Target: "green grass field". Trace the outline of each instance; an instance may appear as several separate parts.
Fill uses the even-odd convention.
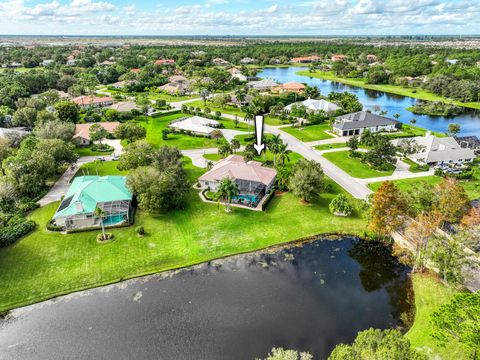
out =
[[[448,302],[455,293],[455,290],[444,285],[438,281],[435,277],[425,274],[413,274],[412,278],[415,297],[415,303],[416,311],[414,324],[407,333],[406,336],[411,342],[413,346],[423,351],[428,355],[430,359],[455,360],[467,359],[468,357],[461,344],[454,340],[450,341],[446,347],[442,347],[438,345],[431,335],[433,328],[430,321],[431,314],[440,306]]]
[[[330,124],[325,123],[323,124],[311,125],[303,127],[284,127],[280,129],[286,132],[304,142],[328,139],[335,137],[325,132],[326,130],[330,130],[331,128]]]
[[[315,146],[314,149],[319,150],[326,150],[343,148],[347,148],[347,145],[344,141],[343,143],[339,143],[325,144]]]
[[[333,163],[340,168],[350,175],[357,178],[371,178],[383,176],[388,176],[392,174],[394,170],[393,166],[390,171],[379,171],[372,168],[367,164],[363,163],[357,158],[351,158],[349,155],[349,151],[337,151],[323,154],[322,156]]]
[[[456,105],[471,108],[480,109],[480,102],[476,102],[464,103],[457,101],[450,100],[420,88],[413,88],[394,85],[378,84],[367,84],[365,79],[351,78],[344,78],[338,77],[332,72],[325,72],[317,71],[312,73],[307,70],[299,71],[296,74],[313,78],[319,78],[334,81],[367,89],[381,91],[414,98],[431,101],[439,101],[456,104]]]
[[[105,156],[110,155],[113,151],[103,151],[93,150],[89,147],[79,147],[75,148],[75,153],[80,156]]]
[[[273,154],[269,151],[265,152],[267,153],[262,153],[262,155],[261,156],[257,156],[254,160],[261,162],[268,162],[269,164],[273,164],[274,158]],[[303,158],[300,154],[293,152],[289,155],[289,160],[285,164],[286,167],[289,168],[293,167],[299,160]],[[211,161],[218,161],[222,159],[222,157],[218,154],[204,154],[203,157]],[[239,155],[243,155],[243,152],[238,152],[235,154]]]
[[[120,281],[133,277],[186,266],[234,254],[251,251],[321,233],[344,232],[351,234],[363,234],[366,227],[366,220],[361,218],[344,218],[332,216],[328,209],[328,203],[342,190],[333,182],[331,193],[321,195],[318,201],[305,205],[290,193],[274,197],[265,212],[236,209],[231,213],[227,213],[216,205],[203,203],[192,188],[185,209],[157,215],[148,214],[141,211],[137,212],[134,227],[110,229],[116,238],[112,243],[98,244],[95,238],[99,231],[86,232],[66,235],[47,231],[45,226],[56,210],[58,203],[54,203],[33,212],[30,216],[38,225],[36,230],[10,247],[0,249],[0,312],[5,310],[83,289]],[[192,167],[190,162],[186,161],[189,177],[193,182],[204,170]],[[113,162],[99,164],[99,173],[116,174]],[[147,233],[146,237],[138,237],[135,232],[135,226],[143,225]]]
[[[154,117],[139,117],[138,119],[139,123],[147,129],[147,133],[146,140],[155,147],[159,147],[165,145],[178,147],[180,149],[187,149],[206,148],[217,147],[218,145],[217,140],[208,138],[192,136],[181,134],[168,134],[167,140],[162,140],[162,130],[167,128],[169,123],[173,120],[187,116],[186,114],[177,113],[173,114]]]

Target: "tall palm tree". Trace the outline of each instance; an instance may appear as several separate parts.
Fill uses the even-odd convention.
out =
[[[248,106],[245,106],[243,110],[245,114],[244,119],[247,123],[248,127],[248,133],[250,136],[250,121],[253,121],[255,117],[256,113],[256,110],[254,106],[252,105]]]
[[[284,144],[282,139],[281,139],[279,134],[275,135],[274,135],[269,139],[268,143],[268,147],[274,156],[274,166],[276,166],[276,156],[279,152],[280,147]]]
[[[202,89],[200,92],[200,96],[202,99],[204,103],[204,106],[206,106],[206,102],[208,97],[209,97],[210,93],[210,91],[206,89]]]
[[[223,199],[225,203],[227,212],[230,212],[230,204],[233,197],[238,196],[239,192],[239,188],[237,183],[232,178],[226,177],[221,179],[217,190],[217,200]]]
[[[243,103],[246,99],[246,94],[244,90],[242,89],[237,89],[235,92],[235,97],[237,101],[237,104],[243,104]]]
[[[98,217],[99,217],[102,230],[102,239],[105,240],[106,238],[105,230],[103,220],[105,217],[106,213],[100,207],[96,207],[94,211],[94,215]]]
[[[292,151],[287,148],[289,147],[285,144],[283,143],[279,146],[278,151],[278,159],[279,165],[284,166],[286,161],[289,162],[290,160],[289,154],[290,155]]]

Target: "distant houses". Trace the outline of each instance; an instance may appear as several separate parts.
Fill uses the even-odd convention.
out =
[[[229,62],[221,58],[214,58],[212,61],[213,65],[218,66],[229,66],[230,64]]]
[[[343,61],[347,59],[348,57],[347,55],[339,54],[335,54],[337,55],[332,55],[331,60],[333,62]]]
[[[91,144],[90,133],[90,128],[93,124],[97,124],[101,126],[108,132],[112,134],[119,125],[119,122],[97,122],[99,123],[94,123],[76,124],[75,133],[72,140],[78,146],[86,146]]]
[[[93,228],[101,227],[103,221],[103,226],[117,226],[123,224],[129,224],[131,215],[133,195],[126,186],[126,178],[122,176],[81,176],[75,178],[53,217],[53,223],[57,226],[62,227],[66,230]],[[101,208],[105,214],[102,218],[95,215],[95,208]]]
[[[253,96],[246,94],[245,93],[244,99],[240,101],[237,97],[237,96],[233,94],[233,95],[230,96],[230,100],[229,103],[238,107],[245,106],[251,103],[253,99]]]
[[[175,64],[175,60],[173,59],[165,59],[161,58],[163,59],[159,59],[154,62],[155,65],[163,66],[166,65],[170,65]]]
[[[210,136],[215,129],[220,127],[220,123],[218,121],[198,116],[188,117],[182,118],[173,122],[169,124],[169,127],[175,130],[180,131],[184,131],[189,132],[193,134],[205,136]]]
[[[198,179],[202,189],[207,189],[214,192],[217,191],[220,181],[225,178],[233,179],[238,185],[239,189],[239,195],[232,199],[233,204],[234,203],[251,207],[256,207],[261,201],[271,190],[275,182],[277,171],[271,168],[263,166],[260,162],[254,161],[245,161],[242,156],[236,155],[231,155],[226,158],[221,160],[217,163],[208,171]]]
[[[242,64],[252,64],[256,63],[256,61],[254,58],[246,57],[245,57],[240,60],[241,65]]]
[[[336,117],[333,126],[333,132],[340,136],[345,136],[360,135],[366,130],[373,132],[393,132],[401,128],[402,123],[398,121],[382,116],[365,111],[361,111],[352,113]]]
[[[406,155],[409,159],[420,164],[434,165],[447,164],[462,164],[472,162],[476,156],[474,151],[469,148],[462,148],[455,138],[451,137],[437,137],[428,133],[426,136],[422,137],[421,136],[412,138],[418,146],[418,151],[412,154]],[[402,144],[403,139],[396,139],[391,141],[396,147]]]
[[[321,61],[321,58],[319,56],[313,55],[312,56],[300,57],[296,57],[291,59],[290,62],[293,63],[310,63],[317,62]]]
[[[83,95],[72,99],[72,103],[73,102],[83,108],[96,107],[105,107],[113,104],[113,98],[109,96],[102,97],[90,96]]]
[[[301,102],[294,103],[289,105],[284,108],[285,112],[290,113],[294,105],[295,106],[304,106],[308,112],[313,113],[317,113],[320,111],[327,113],[331,113],[341,109],[339,106],[323,99],[318,100],[316,99],[308,99]]]

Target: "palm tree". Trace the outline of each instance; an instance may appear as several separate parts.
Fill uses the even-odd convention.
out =
[[[238,106],[239,105],[243,104],[246,99],[246,95],[244,90],[242,89],[237,89],[235,92],[235,97],[237,101]]]
[[[101,207],[96,207],[94,211],[94,215],[98,217],[99,217],[102,230],[102,239],[105,240],[106,238],[105,230],[103,220],[104,219],[106,214]]]
[[[232,149],[235,154],[236,152],[240,147],[241,145],[239,141],[239,140],[234,138],[235,139],[232,139],[230,143],[231,149]]]
[[[223,137],[223,132],[222,134],[221,130],[213,130],[210,135],[212,139],[216,139],[217,143],[219,142],[217,141]]]
[[[256,113],[255,109],[253,105],[249,105],[251,106],[245,106],[243,110],[245,114],[244,119],[247,122],[248,126],[248,133],[250,136],[250,121],[253,121],[255,117]]]
[[[412,118],[410,121],[411,124],[414,124],[418,121],[414,118]]]
[[[239,188],[237,183],[232,178],[226,177],[221,179],[217,190],[217,200],[223,199],[225,203],[226,207],[226,212],[230,212],[230,205],[232,198],[238,196],[239,192]]]
[[[278,133],[277,135],[273,135],[269,140],[268,142],[268,146],[269,150],[273,153],[274,157],[274,166],[276,166],[276,156],[278,153],[281,146],[282,145],[284,144]]]
[[[279,165],[284,166],[286,161],[289,162],[290,160],[289,154],[290,155],[292,151],[287,148],[289,147],[285,144],[283,143],[279,146],[278,151],[278,159]]]

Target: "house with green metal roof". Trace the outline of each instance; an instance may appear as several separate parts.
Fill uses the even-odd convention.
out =
[[[67,193],[62,201],[53,218],[54,225],[63,227],[67,230],[94,227],[100,227],[103,219],[104,226],[109,226],[118,225],[130,222],[133,195],[126,186],[126,178],[123,176],[81,176],[74,179]],[[102,209],[106,215],[101,219],[93,213],[97,207]]]

